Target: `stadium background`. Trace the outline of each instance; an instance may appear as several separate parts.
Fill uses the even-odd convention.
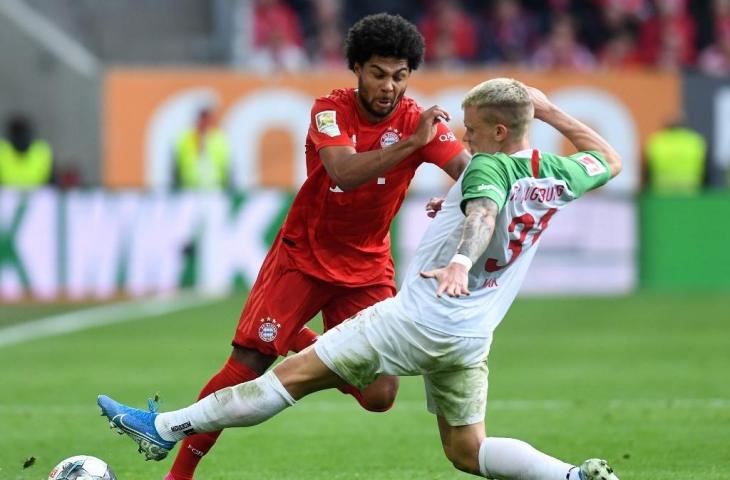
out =
[[[343,31],[362,14],[388,10],[414,20],[426,35],[430,56],[410,82],[409,93],[425,105],[437,102],[453,113],[452,128],[461,134],[460,99],[469,87],[492,76],[512,76],[545,90],[559,105],[597,128],[622,153],[626,169],[616,181],[565,211],[546,235],[523,293],[498,333],[491,359],[489,432],[523,438],[546,450],[576,461],[597,454],[611,457],[627,478],[730,478],[730,354],[730,269],[727,175],[730,159],[730,53],[716,55],[730,27],[730,8],[725,1],[424,1],[386,2],[199,0],[4,0],[0,6],[0,120],[23,111],[54,150],[55,184],[29,191],[0,186],[0,419],[8,430],[0,444],[0,479],[39,479],[63,457],[90,452],[110,462],[121,478],[158,478],[165,465],[143,465],[128,443],[109,435],[95,415],[94,394],[103,391],[132,402],[159,391],[168,407],[184,406],[225,357],[240,306],[303,175],[303,142],[312,100],[333,88],[355,85],[339,52]],[[441,455],[432,419],[424,411],[420,382],[406,379],[396,410],[380,416],[360,412],[347,398],[329,392],[312,398],[279,419],[250,431],[229,432],[201,471],[203,478],[458,478]],[[691,194],[657,195],[644,185],[646,139],[680,115],[708,141],[704,190]],[[185,191],[171,188],[174,140],[203,106],[210,107],[232,146],[231,190]],[[394,256],[402,270],[428,221],[422,211],[427,197],[445,191],[449,181],[437,169],[421,170],[392,229]],[[570,151],[551,129],[536,124],[530,134],[535,145],[546,150]],[[502,36],[497,10],[507,4],[521,7],[511,24],[518,34]],[[561,62],[553,62],[558,33],[574,39]],[[271,62],[272,42],[283,42],[290,52],[283,63]],[[259,37],[265,30],[280,32],[270,40]],[[36,465],[22,469],[28,457],[36,457]]]

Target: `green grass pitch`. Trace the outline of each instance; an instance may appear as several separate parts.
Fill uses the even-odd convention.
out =
[[[486,429],[490,435],[518,437],[553,455],[575,463],[596,455],[610,460],[623,480],[730,480],[730,302],[727,293],[687,295],[639,294],[623,298],[573,299],[519,299],[497,331],[490,356],[490,390]],[[226,358],[243,296],[238,296],[199,308],[0,348],[0,480],[44,479],[54,463],[74,454],[92,454],[109,462],[121,480],[160,479],[172,461],[168,458],[160,463],[144,462],[131,440],[112,433],[96,408],[95,395],[103,392],[132,405],[143,406],[148,396],[160,392],[165,410],[187,405]],[[199,469],[200,480],[278,479],[452,479],[469,477],[453,470],[441,452],[434,418],[425,411],[421,378],[403,379],[396,408],[385,414],[363,413],[352,399],[333,391],[315,394],[262,426],[227,431]],[[54,308],[12,307],[0,306],[0,326],[29,317],[51,314]],[[35,465],[23,470],[25,458],[36,457]]]

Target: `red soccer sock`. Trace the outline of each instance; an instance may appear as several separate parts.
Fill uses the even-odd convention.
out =
[[[290,349],[294,352],[299,352],[303,350],[309,346],[315,343],[319,335],[308,327],[303,327],[296,335],[294,338]]]
[[[362,407],[367,409],[364,403],[364,399],[361,392],[356,388],[351,385],[347,384],[337,388],[340,392],[344,394],[353,396]]]
[[[171,480],[192,480],[196,468],[201,459],[212,448],[221,432],[212,432],[193,435],[185,438],[182,442],[174,463],[166,479]],[[221,370],[213,376],[201,391],[198,398],[199,400],[220,389],[256,379],[259,375],[249,368],[229,358]]]

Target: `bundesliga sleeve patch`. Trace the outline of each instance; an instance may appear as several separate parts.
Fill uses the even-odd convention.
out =
[[[341,135],[339,127],[336,122],[336,111],[332,110],[326,110],[316,114],[315,117],[317,129],[318,131],[327,135],[331,137],[335,137]]]
[[[586,171],[589,176],[595,176],[606,172],[606,168],[599,160],[594,157],[590,155],[585,155],[575,160],[586,170]]]

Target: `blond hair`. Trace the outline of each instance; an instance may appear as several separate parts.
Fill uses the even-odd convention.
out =
[[[526,134],[528,126],[534,115],[534,108],[527,89],[525,85],[517,80],[509,78],[495,78],[486,81],[472,88],[466,95],[462,103],[462,108],[471,107],[476,107],[479,111],[481,118],[489,124],[503,124],[509,128],[513,136],[520,137]]]

